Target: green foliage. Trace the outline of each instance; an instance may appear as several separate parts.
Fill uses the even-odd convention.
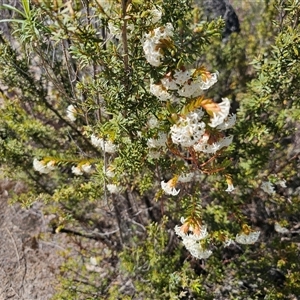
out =
[[[22,195],[12,195],[14,200],[28,207],[35,201],[45,201],[45,212],[55,216],[51,222],[53,232],[70,234],[72,247],[65,254],[56,299],[261,299],[290,299],[300,294],[297,239],[299,216],[299,124],[300,115],[299,88],[299,67],[300,37],[298,1],[258,1],[245,4],[233,0],[241,21],[241,33],[231,35],[226,42],[219,37],[225,22],[221,18],[208,23],[202,13],[203,1],[178,0],[174,1],[33,1],[22,0],[20,8],[7,4],[1,8],[13,12],[13,19],[1,21],[10,22],[13,32],[0,35],[0,111],[0,160],[3,174],[13,180],[21,180],[26,187]],[[211,147],[230,134],[234,136],[233,143],[212,153],[198,152],[193,147],[174,142],[171,131],[188,123],[189,114],[198,115],[203,112],[197,125],[203,122],[205,130],[197,142],[206,136]],[[196,96],[181,96],[178,89],[167,88],[161,81],[174,82],[177,74],[188,72],[187,87],[196,82],[204,84],[217,77],[215,70],[219,70],[218,82],[210,89],[205,88]],[[237,124],[226,132],[209,124],[225,103],[224,96],[230,99],[232,112],[237,114]],[[197,243],[197,249],[214,253],[206,260],[196,260],[178,241],[199,232],[206,236]],[[249,235],[260,230],[260,242],[247,246],[230,243],[239,234]],[[152,50],[159,58],[155,63],[145,54],[146,41],[157,34],[164,35]],[[157,89],[172,96],[162,100],[150,89]],[[184,134],[192,136],[196,130],[194,126]],[[271,191],[263,189],[266,183],[271,184]],[[174,228],[177,223],[177,233],[181,238],[175,237]],[[235,190],[228,188],[234,184]]]
[[[133,282],[135,289],[135,297],[146,299],[179,299],[188,295],[195,297],[202,296],[206,294],[202,286],[202,279],[194,274],[190,268],[189,263],[178,263],[181,261],[178,249],[170,249],[169,235],[166,229],[166,219],[161,225],[151,224],[147,230],[147,237],[143,244],[137,247],[125,248],[120,256],[121,260],[121,264]]]

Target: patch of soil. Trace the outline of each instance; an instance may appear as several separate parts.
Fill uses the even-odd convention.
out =
[[[63,250],[63,246],[64,235],[59,235],[51,234],[47,225],[49,221],[41,211],[41,205],[37,203],[30,209],[23,209],[18,205],[8,205],[7,191],[3,189],[0,198],[0,235],[1,239],[0,250],[0,300],[16,299],[29,300],[37,299],[40,300],[46,300],[51,298],[55,292],[55,286],[57,283],[55,278],[59,271],[59,267],[63,260],[57,252]],[[50,236],[47,242],[38,238],[42,235]]]

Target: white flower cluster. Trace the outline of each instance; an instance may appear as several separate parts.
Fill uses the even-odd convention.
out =
[[[33,166],[34,170],[35,170],[42,174],[47,174],[54,170],[55,168],[55,162],[53,161],[52,160],[47,163],[43,160],[40,161],[35,158],[33,161]],[[81,165],[74,166],[73,165],[71,169],[74,174],[80,176],[78,175],[83,175],[83,173],[89,174],[92,170],[92,166],[88,163]]]
[[[195,76],[194,73],[198,73],[194,70],[176,70],[173,75],[173,79],[169,78],[167,79],[165,78],[161,81],[172,90],[177,90],[179,96],[190,98],[189,97],[195,98],[202,94],[203,91],[208,89],[217,82],[218,73],[206,73],[206,77],[204,74]]]
[[[173,27],[171,23],[167,23],[165,26],[159,27],[146,34],[144,40],[143,44],[143,48],[146,58],[146,59],[151,65],[156,66],[156,67],[161,65],[161,60],[163,56],[163,54],[162,45],[164,40],[170,40],[170,39],[173,35]]]
[[[72,166],[72,173],[79,176],[84,174],[82,173],[90,174],[92,170],[92,166],[88,163],[86,163],[86,164],[74,166]]]
[[[91,272],[95,272],[99,273],[104,271],[103,270],[102,268],[97,265],[99,265],[98,260],[96,257],[90,257],[90,262],[85,263],[86,270]]]
[[[165,149],[166,148],[167,138],[167,134],[163,132],[159,132],[157,137],[148,139],[147,143],[149,150],[148,154],[149,158],[154,159],[159,159],[161,156],[161,151]]]
[[[160,100],[162,101],[166,101],[172,97],[172,96],[163,85],[159,84],[155,84],[152,82],[151,81],[150,88],[150,92]]]
[[[208,236],[207,229],[206,225],[199,225],[201,224],[195,226],[191,225],[182,217],[181,220],[182,225],[180,226],[176,225],[174,230],[177,235],[182,238],[182,241],[187,250],[195,257],[199,259],[206,259],[213,254],[211,250],[204,249],[200,241],[204,239]],[[240,244],[254,244],[258,239],[260,235],[260,231],[248,231],[247,233],[243,232],[236,235],[235,241]],[[227,239],[224,244],[224,247],[228,247],[235,242],[231,239]],[[289,231],[284,230],[278,232],[286,233]]]
[[[236,242],[240,243],[241,244],[253,244],[258,240],[260,233],[260,231],[252,231],[247,234],[245,233],[244,232],[236,235]]]
[[[235,190],[235,189],[232,183],[228,183],[228,186],[226,190],[225,191],[229,193],[230,193]]]
[[[284,234],[289,233],[289,230],[286,228],[282,226],[277,222],[275,222],[274,228],[276,232]]]
[[[97,137],[93,134],[91,137],[91,142],[95,147],[100,148],[105,152],[108,153],[112,154],[116,152],[116,146],[111,140],[107,140],[107,141],[102,138]]]
[[[147,125],[150,126],[148,127],[152,129],[157,127],[159,123],[158,119],[156,117],[152,116],[150,116],[148,120]]]
[[[230,102],[228,98],[222,98],[222,102],[217,104],[218,108],[218,110],[217,111],[213,111],[213,116],[210,121],[209,126],[213,128],[220,126],[219,129],[223,127],[227,127],[226,129],[230,128],[230,126],[226,126],[222,124],[228,116],[229,114],[230,106]],[[227,119],[227,124],[231,123],[228,120]],[[232,126],[231,127],[236,123],[234,122]]]
[[[116,185],[117,184],[107,184],[106,186],[108,191],[112,194],[120,194],[122,190],[122,188],[121,187]]]
[[[147,144],[149,148],[160,148],[166,146],[167,138],[167,134],[162,132],[158,134],[160,135],[155,139],[152,138],[148,139]]]
[[[262,182],[261,187],[261,189],[265,192],[270,195],[275,194],[275,192],[274,187],[272,183],[268,181],[269,182]]]
[[[162,12],[160,6],[159,9],[155,7],[150,10],[149,11],[150,18],[146,20],[147,25],[152,25],[157,23],[161,20],[162,14]]]
[[[107,185],[106,183],[106,188],[110,194],[114,194],[116,195],[121,193],[124,189],[124,187],[120,185],[118,185],[114,183],[108,183]],[[103,166],[103,171],[104,175],[109,182],[111,182],[113,177],[115,176],[115,167],[111,165],[109,166]]]
[[[66,113],[67,111],[67,117],[71,122],[75,122],[76,121],[76,117],[77,111],[75,107],[73,106],[75,105],[69,105],[67,108]]]
[[[203,109],[198,109],[184,117],[180,117],[179,121],[174,125],[170,129],[171,133],[171,137],[174,144],[180,145],[184,147],[193,147],[196,152],[201,152],[209,154],[213,154],[225,147],[227,147],[232,143],[233,137],[232,135],[225,137],[227,136],[220,135],[220,137],[214,138],[214,142],[209,141],[210,138],[209,129],[206,125],[201,119],[204,114]],[[220,104],[215,104],[220,107],[220,113],[215,113],[211,121],[214,122],[213,127],[220,126],[219,131],[229,129],[234,125],[235,121],[235,117],[231,117],[229,121],[227,118],[228,114],[230,105],[229,100],[225,98],[225,101]],[[226,101],[226,106],[222,104]],[[210,122],[208,125],[208,126],[212,127]]]
[[[285,179],[281,179],[283,180],[280,180],[276,183],[283,188],[287,188],[286,181]]]
[[[233,137],[231,134],[230,136],[221,138],[221,139],[211,144],[208,143],[208,141],[207,136],[204,136],[204,138],[200,139],[197,144],[193,145],[195,146],[193,147],[196,152],[201,152],[210,154],[214,154],[215,153],[219,150],[225,147],[227,147],[232,143]]]
[[[201,108],[195,111],[188,114],[185,118],[181,117],[178,122],[171,127],[171,137],[174,144],[180,145],[184,147],[190,147],[197,143],[198,140],[202,137],[205,132],[205,123],[200,121],[204,113]]]
[[[43,160],[41,161],[40,161],[35,158],[33,162],[33,168],[37,171],[42,174],[47,174],[54,170],[55,168],[55,163],[54,161],[50,161],[47,163],[46,164]]]
[[[218,73],[210,73],[206,72],[205,76],[198,75],[194,77],[195,70],[175,70],[173,77],[169,75],[160,80],[160,84],[155,84],[152,82],[150,86],[150,92],[162,101],[165,101],[174,98],[174,93],[173,95],[168,91],[177,91],[178,96],[189,98],[193,98],[197,97],[202,94],[203,91],[208,89],[217,82]]]
[[[209,116],[209,121],[203,121],[207,120],[207,116],[201,108],[188,113],[187,115],[181,115],[178,121],[170,129],[170,133],[173,143],[185,147],[193,147],[196,152],[201,152],[209,154],[214,154],[221,149],[229,146],[232,142],[233,136],[226,137],[223,133],[215,134],[210,134],[215,129],[220,132],[232,128],[236,122],[236,114],[229,115],[230,107],[230,102],[228,98],[222,98],[222,102],[216,103],[211,100],[204,100],[202,108],[206,110]],[[202,69],[195,70],[183,68],[175,71],[173,75],[169,72],[158,84],[150,83],[150,92],[162,101],[177,101],[176,97],[197,98],[205,90],[209,88],[217,82],[218,73],[210,73]]]
[[[113,178],[115,176],[114,169],[112,166],[108,166],[106,169],[104,165],[103,167],[103,171],[106,177],[107,176],[109,178]]]
[[[161,181],[161,186],[164,191],[166,194],[176,196],[181,191],[176,189],[175,187],[178,179],[176,177],[171,179],[167,182]]]
[[[230,115],[228,115],[227,118],[224,118],[222,123],[220,124],[216,127],[217,129],[222,131],[225,130],[232,128],[235,125],[236,121],[236,115],[234,114]],[[227,99],[226,97],[225,99]]]
[[[177,235],[182,238],[182,241],[187,250],[195,257],[198,259],[206,259],[210,257],[212,253],[212,251],[210,250],[204,249],[199,241],[200,241],[206,238],[208,234],[207,231],[207,227],[203,225],[202,227],[201,225],[199,232],[195,233],[195,229],[194,228],[190,226],[191,227],[184,229],[185,225],[181,226],[176,225],[174,230]],[[185,221],[182,217],[181,221],[183,225]],[[186,231],[188,232],[183,232]]]

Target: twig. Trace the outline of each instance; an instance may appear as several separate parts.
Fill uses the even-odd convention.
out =
[[[127,28],[126,11],[129,4],[129,1],[123,0],[122,1],[122,16],[123,20],[122,33],[122,39],[124,51],[124,62],[126,74],[129,70],[128,50],[127,35]]]
[[[140,229],[141,227],[143,231],[146,232],[146,228],[141,224],[130,218],[127,219],[127,220],[136,225],[140,227]]]
[[[13,287],[10,287],[10,289],[14,292],[15,296],[19,297],[18,298],[18,299],[22,299],[21,298],[17,292]]]
[[[20,258],[18,250],[14,239],[10,231],[6,228],[5,228],[8,233],[10,236],[14,246],[16,254],[18,259],[18,264],[20,268]]]
[[[54,243],[44,241],[40,240],[39,242],[43,244],[48,245],[59,248],[60,249],[64,251],[66,251],[66,249]]]

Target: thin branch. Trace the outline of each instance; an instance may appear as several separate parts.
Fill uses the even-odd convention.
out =
[[[18,259],[18,264],[20,269],[20,258],[16,243],[15,242],[15,241],[10,231],[6,228],[5,228],[7,232],[11,238],[12,241],[15,249],[16,255]]]
[[[125,70],[127,74],[129,71],[129,62],[128,49],[127,32],[127,28],[126,11],[128,6],[130,2],[131,1],[122,0],[122,17],[123,21],[122,32],[122,38],[124,53],[124,60]]]

